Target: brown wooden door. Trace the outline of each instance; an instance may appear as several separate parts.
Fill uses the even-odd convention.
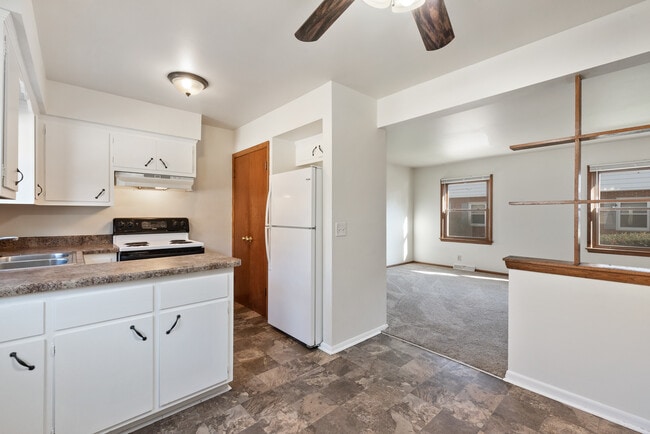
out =
[[[242,265],[234,268],[234,300],[267,317],[267,261],[265,243],[265,213],[268,188],[268,167],[269,143],[266,142],[233,155],[233,256],[241,259]]]

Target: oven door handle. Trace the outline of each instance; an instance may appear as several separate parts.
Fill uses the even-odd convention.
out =
[[[136,260],[143,259],[158,258],[176,256],[181,256],[195,254],[200,254],[205,252],[205,247],[189,247],[187,248],[157,249],[140,250],[130,251],[123,251],[119,252],[118,259],[120,261]]]

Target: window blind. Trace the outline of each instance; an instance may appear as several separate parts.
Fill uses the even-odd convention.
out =
[[[487,181],[490,179],[490,175],[485,176],[464,177],[456,178],[444,178],[440,180],[441,184],[463,183],[470,182]]]
[[[650,160],[643,160],[641,161],[626,162],[616,163],[610,163],[591,165],[588,166],[589,172],[600,172],[607,171],[622,170],[638,168],[645,167],[645,168],[650,167]]]

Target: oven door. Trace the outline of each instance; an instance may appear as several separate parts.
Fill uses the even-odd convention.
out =
[[[124,261],[144,259],[186,255],[197,254],[201,254],[205,252],[204,247],[188,247],[186,248],[158,249],[130,251],[122,251],[118,253],[118,261]]]

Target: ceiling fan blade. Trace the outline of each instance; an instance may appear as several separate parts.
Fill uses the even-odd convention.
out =
[[[323,0],[322,2],[297,31],[294,36],[299,40],[306,42],[312,42],[318,40],[325,32],[355,0]]]
[[[427,51],[436,50],[445,46],[451,42],[455,37],[449,17],[443,0],[426,0],[424,5],[412,11],[417,26]]]

